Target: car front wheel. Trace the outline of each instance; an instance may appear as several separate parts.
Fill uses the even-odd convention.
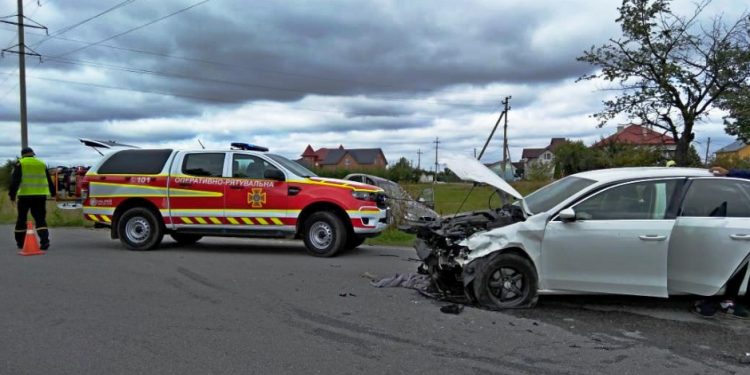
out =
[[[307,249],[310,254],[317,257],[329,257],[333,256],[345,247],[347,243],[347,233],[343,221],[334,213],[325,211],[312,214],[305,222],[304,227],[305,228],[303,236],[304,242]]]
[[[538,297],[538,282],[535,269],[531,262],[519,255],[499,253],[484,260],[480,260],[473,285],[475,295],[479,303],[486,308],[494,310],[517,308],[527,308],[532,307],[536,304]]]
[[[122,214],[118,221],[118,235],[122,244],[130,250],[152,250],[159,246],[162,241],[164,235],[164,231],[161,224],[154,213],[150,209],[138,207],[132,208]]]

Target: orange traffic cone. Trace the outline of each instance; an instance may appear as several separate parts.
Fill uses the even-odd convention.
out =
[[[18,253],[18,255],[25,256],[41,255],[45,253],[40,250],[37,238],[33,225],[30,220],[27,225],[27,232],[22,251]]]

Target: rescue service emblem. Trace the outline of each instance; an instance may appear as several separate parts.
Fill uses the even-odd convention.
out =
[[[248,202],[252,208],[262,208],[266,201],[266,194],[262,188],[253,188],[251,192],[248,195]]]

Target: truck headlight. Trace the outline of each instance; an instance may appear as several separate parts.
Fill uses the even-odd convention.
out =
[[[360,191],[352,191],[351,193],[353,197],[359,200],[368,201],[375,201],[376,197],[375,193]]]

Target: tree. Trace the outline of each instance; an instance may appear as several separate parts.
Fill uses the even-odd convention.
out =
[[[643,124],[664,130],[677,141],[675,162],[683,166],[688,164],[689,148],[695,136],[693,130],[695,123],[705,118],[711,109],[722,104],[722,100],[746,85],[750,75],[750,63],[748,26],[750,22],[745,12],[736,22],[727,24],[721,16],[715,17],[710,25],[703,25],[697,20],[711,0],[703,0],[689,17],[678,16],[670,8],[670,0],[623,0],[622,6],[618,8],[621,16],[615,21],[620,24],[623,37],[610,39],[608,44],[588,50],[578,60],[599,68],[596,72],[581,76],[579,80],[604,80],[612,83],[610,90],[619,91],[615,98],[604,101],[604,110],[594,115],[600,127],[619,115],[625,113],[630,120],[638,119]]]
[[[9,190],[12,171],[18,162],[17,160],[8,159],[0,168],[0,189]]]
[[[554,152],[554,158],[556,165],[556,171],[560,174],[565,175],[569,175],[581,172],[600,168],[598,158],[599,150],[588,148],[581,140],[575,141],[566,140],[566,142],[558,146]]]
[[[746,143],[750,143],[750,85],[746,84],[745,85],[729,92],[717,101],[717,106],[729,113],[724,119],[725,130],[727,134],[735,136]]]

